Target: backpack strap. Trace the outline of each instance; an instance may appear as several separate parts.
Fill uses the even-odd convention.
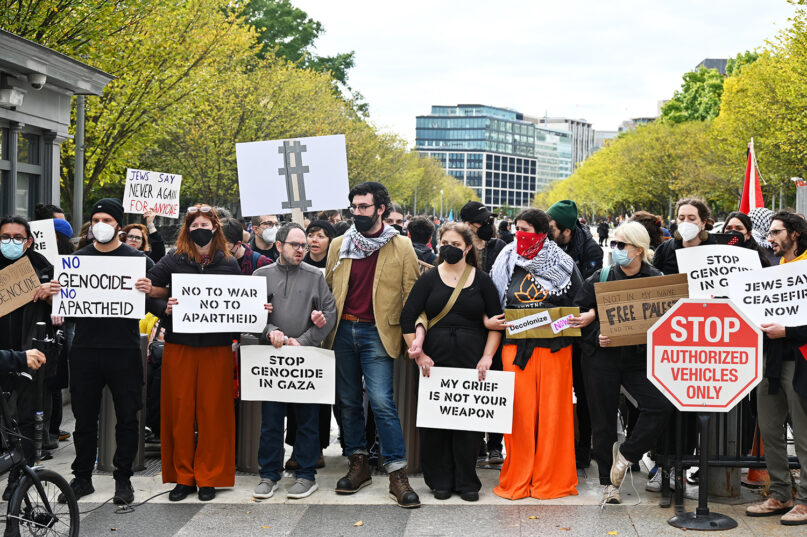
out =
[[[600,283],[608,281],[608,279],[611,269],[613,265],[609,265],[602,268],[600,274],[599,281]]]

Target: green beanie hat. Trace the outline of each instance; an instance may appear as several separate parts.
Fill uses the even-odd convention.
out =
[[[575,229],[577,224],[578,210],[574,201],[570,200],[561,200],[552,205],[546,212],[561,230],[566,229]]]

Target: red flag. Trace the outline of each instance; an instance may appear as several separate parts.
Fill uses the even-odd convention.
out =
[[[748,214],[751,209],[764,206],[760,183],[760,177],[756,162],[752,140],[749,144],[747,164],[744,181],[743,191],[739,209],[741,213]]]

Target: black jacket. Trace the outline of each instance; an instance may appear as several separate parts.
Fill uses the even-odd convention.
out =
[[[653,257],[653,265],[665,275],[678,274],[679,270],[675,251],[684,247],[682,240],[673,238],[665,241],[655,250]],[[717,244],[717,242],[711,234],[708,238],[700,244],[705,245]]]
[[[421,261],[430,265],[434,265],[437,257],[430,247],[426,244],[423,244],[412,242],[412,245],[415,251],[417,258]]]
[[[0,348],[15,350],[26,350],[31,348],[37,322],[45,322],[50,329],[51,305],[44,301],[28,302],[28,303],[0,318]],[[53,267],[45,257],[29,247],[24,254],[29,260],[41,283],[52,281],[54,272]],[[0,270],[4,269],[16,262],[8,260],[0,254]]]
[[[609,227],[607,223],[603,222],[602,222],[598,225],[597,229],[598,235],[601,237],[607,237],[609,234]]]
[[[573,233],[569,242],[561,247],[575,262],[584,281],[603,265],[603,250],[593,238],[587,226],[578,223]]]
[[[482,259],[478,260],[481,269],[487,274],[489,274],[497,257],[506,244],[503,240],[496,238],[488,240],[482,254]]]
[[[232,257],[227,257],[223,251],[217,251],[210,263],[205,268],[185,255],[172,251],[160,260],[148,273],[147,277],[152,281],[152,285],[158,287],[171,287],[171,275],[175,273],[184,274],[227,274],[240,275],[241,271],[236,260]],[[160,311],[151,312],[162,317],[161,326],[165,328],[165,342],[197,347],[232,345],[233,339],[237,339],[238,334],[226,333],[182,334],[174,333],[172,327],[172,315],[164,315],[164,308]]]
[[[22,351],[0,349],[0,374],[7,374],[12,372],[23,371],[27,366],[27,360],[26,353]]]

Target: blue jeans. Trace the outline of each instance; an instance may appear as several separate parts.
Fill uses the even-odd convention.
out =
[[[405,446],[397,409],[393,397],[393,370],[394,360],[386,352],[374,324],[341,320],[332,346],[336,361],[336,403],[341,413],[342,433],[345,445],[344,452],[348,455],[368,453],[365,438],[365,418],[362,404],[363,400],[362,375],[366,386],[370,407],[373,413],[381,445],[381,453],[384,459],[384,466],[387,472],[399,470],[407,465]]]
[[[287,404],[290,412],[295,412],[297,423],[297,434],[294,447],[294,455],[300,467],[296,472],[296,477],[313,480],[316,473],[316,466],[320,452],[318,428],[319,414],[319,405],[313,404],[288,403],[266,401],[262,402],[261,430],[258,457],[261,478],[267,478],[277,482],[282,478],[283,454],[284,422]]]

